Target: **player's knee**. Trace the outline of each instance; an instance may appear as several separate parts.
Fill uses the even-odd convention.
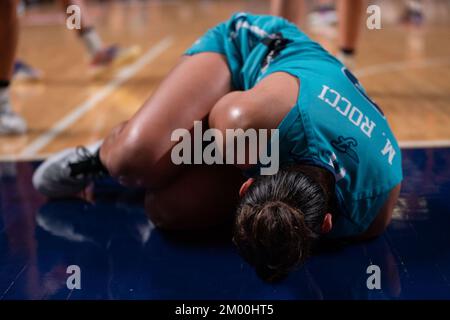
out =
[[[246,96],[244,92],[240,92],[236,91],[228,94],[218,101],[211,111],[208,120],[209,126],[220,130],[225,133],[225,129],[241,129],[245,130],[252,127],[254,109],[252,104]]]

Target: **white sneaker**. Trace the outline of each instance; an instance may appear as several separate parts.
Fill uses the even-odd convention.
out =
[[[3,112],[5,113],[0,113],[0,135],[4,135],[23,134],[27,131],[27,126],[26,122],[22,117],[15,113],[11,112]]]
[[[100,176],[102,173],[98,171],[97,165],[95,161],[95,154],[100,144],[96,144],[89,147],[79,147],[66,149],[50,157],[40,165],[34,174],[32,179],[33,185],[39,192],[49,197],[54,198],[73,196],[85,189],[90,183],[94,181],[95,177]]]

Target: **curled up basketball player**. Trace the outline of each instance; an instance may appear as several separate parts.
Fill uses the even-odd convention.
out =
[[[189,49],[151,97],[131,119],[116,127],[104,141],[94,146],[69,149],[51,157],[38,168],[33,178],[34,187],[49,197],[63,197],[78,193],[98,176],[111,175],[124,184],[144,187],[147,191],[145,206],[149,216],[157,226],[167,229],[187,229],[208,227],[233,217],[235,222],[233,240],[242,256],[253,266],[261,277],[267,280],[279,280],[305,260],[320,238],[334,239],[339,238],[366,239],[381,234],[388,224],[399,193],[402,177],[400,149],[381,110],[368,96],[355,77],[337,60],[293,25],[280,18],[237,13],[229,20],[211,29]],[[207,154],[218,161],[205,161],[196,162],[194,158]],[[241,139],[250,132],[258,132],[257,140]],[[243,156],[234,142],[245,141]],[[205,143],[191,143],[198,134]]]

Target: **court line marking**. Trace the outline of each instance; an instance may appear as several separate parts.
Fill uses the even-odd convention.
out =
[[[450,65],[450,59],[447,57],[438,57],[440,58],[427,59],[420,61],[405,61],[386,63],[365,67],[355,71],[355,75],[359,78],[395,71],[401,71],[405,69],[418,69],[446,65]],[[398,142],[401,149],[430,148],[435,148],[450,147],[450,140],[406,140]]]
[[[26,156],[21,156],[20,154],[14,155],[0,155],[0,162],[9,162],[28,161],[36,161],[43,160],[55,153],[47,153],[43,154],[39,153],[41,154]]]
[[[418,69],[430,67],[434,66],[438,66],[450,64],[450,59],[447,57],[442,57],[438,58],[413,61],[406,61],[386,63],[364,67],[360,69],[355,70],[355,75],[359,78],[380,74],[389,72],[394,71],[400,71],[406,69]]]
[[[437,148],[450,147],[450,140],[407,140],[405,141],[399,141],[399,145],[401,149],[408,149],[427,148]]]
[[[105,85],[81,104],[77,106],[68,114],[51,127],[49,130],[40,135],[32,142],[23,149],[19,156],[25,158],[30,157],[34,157],[38,151],[39,151],[51,142],[56,137],[99,103],[110,95],[118,88],[138,72],[146,65],[151,62],[170,47],[174,43],[174,39],[172,36],[168,36],[155,45],[152,46],[143,56],[131,65],[123,67],[111,81]]]
[[[11,282],[4,292],[2,294],[0,297],[0,300],[3,300],[4,298],[11,289],[15,284],[16,282],[24,271],[28,268],[28,264],[25,264],[23,267]]]
[[[429,59],[416,62],[394,62],[368,66],[355,71],[355,75],[360,78],[363,77],[385,73],[391,71],[398,71],[409,68],[413,69],[420,68],[425,68],[431,66],[445,65],[450,64],[450,59],[447,57],[440,57],[442,58]],[[407,140],[399,142],[400,147],[404,149],[421,148],[431,148],[450,147],[450,140]],[[37,161],[45,159],[52,154],[36,154],[39,149],[33,153],[22,151],[22,153],[18,155],[0,155],[0,162],[11,161]],[[59,131],[55,134],[50,133],[55,129],[55,125],[50,131],[40,136],[48,134],[52,134],[51,139],[46,142],[46,145],[60,133]],[[168,37],[156,45],[157,46],[166,41],[173,43],[173,37]],[[147,51],[146,55],[150,53],[156,46]],[[120,86],[125,80],[116,85],[116,86]],[[90,108],[82,113],[83,114],[89,110]],[[33,143],[37,143],[36,139]],[[136,64],[140,61],[138,60],[135,64]],[[32,144],[27,147],[30,148]]]

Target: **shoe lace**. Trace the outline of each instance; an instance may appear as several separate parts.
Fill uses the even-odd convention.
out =
[[[98,177],[102,175],[102,171],[98,159],[96,155],[91,153],[86,147],[82,146],[77,146],[75,152],[79,159],[75,162],[69,162],[70,174],[71,177],[76,177],[81,176],[86,177]]]

